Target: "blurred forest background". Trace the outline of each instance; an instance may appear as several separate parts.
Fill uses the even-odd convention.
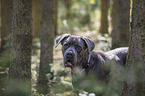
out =
[[[1,38],[0,47],[0,96],[19,96],[15,94],[19,94],[21,96],[76,96],[73,87],[71,83],[71,74],[69,69],[64,69],[61,50],[61,46],[55,49],[54,47],[55,43],[55,38],[60,35],[68,33],[71,34],[88,37],[96,43],[95,51],[107,51],[119,47],[129,46],[129,42],[131,31],[130,23],[133,17],[131,19],[132,9],[132,0],[68,0],[0,0],[0,34],[0,40]],[[143,6],[142,9],[138,7],[134,7],[136,12],[140,12],[140,15],[134,18],[142,17],[140,24],[135,27],[144,28],[141,30],[144,30],[145,27],[140,27],[145,25],[143,22],[144,20],[145,12],[141,10],[145,9],[145,1],[136,2],[140,0],[134,0],[136,6],[138,5]],[[114,84],[109,94],[105,96],[119,96],[122,88],[118,85],[116,90],[116,85]],[[83,91],[79,96],[92,96],[94,95]],[[145,31],[139,31],[141,32],[138,36],[145,36]],[[145,55],[141,55],[142,57],[141,61],[145,59]],[[99,90],[107,90],[102,87],[100,86]],[[144,43],[140,43],[144,45],[141,47],[145,49]],[[145,52],[142,48],[141,53]],[[139,96],[138,94],[133,96]],[[135,36],[131,38],[136,38]],[[145,41],[138,41],[143,42]]]

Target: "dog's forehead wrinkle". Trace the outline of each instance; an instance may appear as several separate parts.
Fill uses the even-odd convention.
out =
[[[72,35],[72,36],[66,39],[65,42],[65,43],[70,44],[81,44],[82,42],[81,38],[79,37],[81,36],[76,36]]]
[[[84,44],[84,42],[80,37],[78,41],[78,42],[82,44]]]

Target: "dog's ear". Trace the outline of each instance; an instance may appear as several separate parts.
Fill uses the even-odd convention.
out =
[[[56,44],[55,49],[59,44],[60,43],[61,43],[61,45],[64,40],[65,39],[71,36],[71,34],[64,34],[56,38]]]
[[[85,42],[87,46],[87,47],[90,54],[91,52],[95,47],[95,43],[91,40],[90,39],[83,36],[82,38]]]

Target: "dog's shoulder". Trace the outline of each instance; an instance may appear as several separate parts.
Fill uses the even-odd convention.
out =
[[[125,65],[126,61],[126,57],[128,52],[128,47],[122,47],[118,48],[111,50],[107,52],[105,52],[105,54],[109,59],[110,60],[114,60],[118,63],[122,65]]]
[[[107,56],[102,52],[94,52],[93,50],[92,55],[93,60],[94,60],[98,61],[96,62],[100,64],[105,63],[106,59],[107,61]]]
[[[93,60],[97,60],[97,63],[101,64],[106,62],[107,60],[111,60],[116,58],[120,58],[118,59],[124,61],[126,60],[126,56],[128,52],[128,47],[119,47],[121,48],[116,48],[116,49],[105,52],[94,52],[93,50],[92,54],[92,58]]]
[[[128,47],[121,47],[119,48],[118,48],[105,52],[107,54],[126,54],[128,51]]]
[[[102,66],[103,66],[103,63],[104,65],[107,59],[106,55],[102,52],[92,52],[92,56],[91,54],[93,60],[91,60],[91,66],[90,65],[91,69],[90,67],[90,72],[93,71],[96,75],[99,80],[105,80],[105,79],[108,74],[108,70],[104,70]],[[91,67],[92,65],[94,67]]]

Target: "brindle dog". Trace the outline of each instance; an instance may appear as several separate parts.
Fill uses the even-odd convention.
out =
[[[68,34],[64,34],[56,38],[56,48],[61,42],[62,46],[62,49],[64,65],[66,67],[68,67],[72,69],[72,74],[74,78],[71,79],[73,79],[75,78],[73,74],[73,69],[76,67],[80,67],[82,71],[83,72],[87,75],[86,76],[91,73],[95,74],[96,78],[100,80],[105,80],[109,73],[108,70],[106,70],[102,68],[102,64],[106,63],[106,61],[113,60],[115,60],[116,63],[121,65],[125,65],[126,61],[126,57],[128,50],[128,48],[126,47],[119,48],[109,51],[105,53],[99,52],[94,52],[93,50],[95,46],[95,43],[91,40],[90,39],[83,36],[76,36]]]

